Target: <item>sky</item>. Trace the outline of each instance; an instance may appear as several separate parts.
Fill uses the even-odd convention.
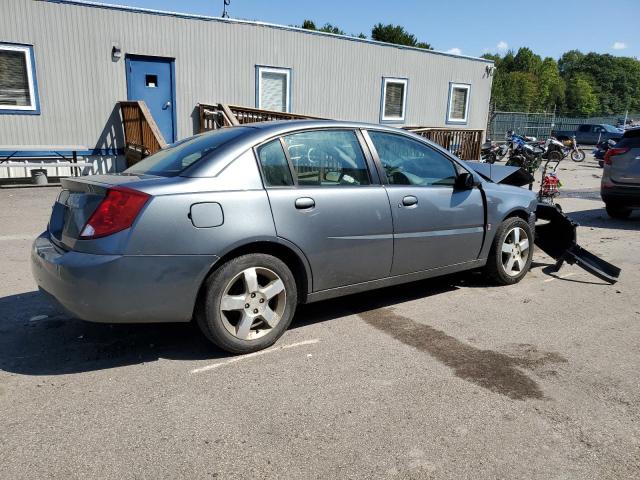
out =
[[[368,0],[323,0],[315,1],[293,0],[231,0],[228,10],[231,17],[287,25],[300,25],[304,19],[312,19],[319,27],[327,22],[338,26],[348,33],[364,33],[370,36],[371,28],[377,22],[399,24],[437,50],[479,57],[484,53],[500,53],[526,46],[542,56],[560,57],[563,52],[573,49],[640,58],[640,0],[565,0],[526,2],[519,0]],[[95,0],[107,3],[220,17],[224,0]]]

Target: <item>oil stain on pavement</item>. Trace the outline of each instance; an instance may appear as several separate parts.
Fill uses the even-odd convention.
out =
[[[370,325],[388,334],[405,344],[427,353],[453,370],[458,377],[492,391],[517,400],[532,399],[543,399],[544,395],[537,383],[520,370],[523,368],[533,369],[548,363],[565,363],[566,359],[554,352],[540,352],[534,347],[529,346],[522,356],[510,355],[489,350],[483,350],[464,343],[439,330],[395,313],[390,308],[381,308],[358,314],[362,319]]]

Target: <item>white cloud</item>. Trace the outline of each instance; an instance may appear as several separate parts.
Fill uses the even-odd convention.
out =
[[[508,43],[504,41],[501,41],[497,44],[496,49],[500,52],[505,52],[509,47]]]
[[[612,48],[615,50],[622,50],[627,48],[627,47],[626,43],[617,41],[613,43]]]
[[[459,48],[455,47],[446,51],[446,53],[447,53],[455,55],[460,55],[462,54],[462,50]]]

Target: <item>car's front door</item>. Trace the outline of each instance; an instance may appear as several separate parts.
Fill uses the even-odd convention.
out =
[[[387,182],[386,187],[392,208],[394,225],[394,253],[392,274],[396,275],[437,268],[468,262],[477,259],[482,245],[484,233],[484,209],[482,196],[479,188],[465,189],[455,189],[454,184],[459,168],[444,154],[426,144],[402,134],[370,130],[368,134],[374,149],[374,155],[384,171]]]
[[[377,180],[377,175],[368,165],[357,133],[352,130],[325,129],[297,132],[269,142],[256,149],[272,209],[277,235],[295,244],[304,252],[310,264],[313,278],[313,292],[383,278],[389,275],[393,254],[392,220],[388,198],[384,188]]]

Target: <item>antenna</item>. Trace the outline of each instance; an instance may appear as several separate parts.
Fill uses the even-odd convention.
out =
[[[227,11],[227,6],[229,6],[231,0],[223,0],[223,5],[224,3],[223,9],[222,18],[229,18],[229,15]]]

